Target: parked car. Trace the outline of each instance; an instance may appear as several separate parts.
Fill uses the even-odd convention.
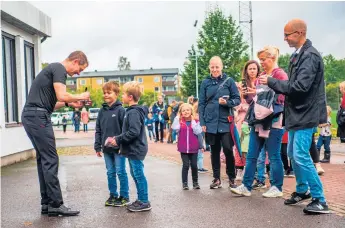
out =
[[[89,119],[92,120],[97,119],[100,108],[90,108],[89,111]]]
[[[62,125],[63,114],[61,113],[54,112],[56,113],[52,113],[51,118],[52,125],[57,125],[58,127],[61,123]]]

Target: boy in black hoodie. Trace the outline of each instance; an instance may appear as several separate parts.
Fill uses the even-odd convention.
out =
[[[103,151],[107,172],[108,182],[108,186],[110,193],[109,199],[105,202],[105,206],[113,206],[118,207],[127,205],[129,202],[129,191],[128,178],[126,170],[126,158],[119,153],[119,147],[110,144],[106,142],[108,138],[112,139],[113,136],[121,134],[123,121],[125,114],[125,110],[122,106],[121,102],[117,100],[119,92],[119,85],[115,82],[111,81],[104,84],[103,89],[103,96],[105,102],[99,112],[96,124],[96,128],[94,148],[98,157],[102,157],[101,151]],[[116,175],[119,179],[120,183],[120,194],[118,194],[117,187],[117,182]]]
[[[148,186],[144,171],[144,167],[143,160],[144,160],[148,150],[147,139],[144,121],[147,114],[147,110],[138,104],[141,94],[141,90],[138,82],[133,81],[126,83],[123,87],[123,92],[122,99],[123,103],[130,105],[126,111],[122,130],[122,134],[116,136],[111,143],[115,146],[120,145],[121,153],[128,158],[131,174],[134,180],[137,190],[138,197],[136,201],[130,204],[127,208],[130,211],[135,212],[152,210],[148,197]]]

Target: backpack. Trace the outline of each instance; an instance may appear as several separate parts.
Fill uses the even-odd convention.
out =
[[[168,109],[172,107],[169,106],[164,110],[162,115],[164,120],[169,120]]]

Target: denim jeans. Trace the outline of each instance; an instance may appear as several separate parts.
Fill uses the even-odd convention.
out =
[[[83,124],[83,128],[84,132],[87,132],[88,130],[88,124]]]
[[[268,152],[268,156],[270,161],[271,173],[271,186],[276,186],[281,192],[282,189],[284,174],[283,166],[280,153],[281,148],[281,144],[282,138],[284,131],[283,129],[270,129],[269,138],[266,139],[259,137],[257,132],[255,132],[255,128],[252,128],[250,132],[249,147],[246,162],[245,171],[243,179],[243,183],[248,190],[251,191],[255,173],[255,170],[257,166],[257,160],[259,155],[263,148]]]
[[[128,178],[126,170],[126,158],[121,155],[114,153],[104,153],[103,152],[107,171],[108,182],[108,186],[110,193],[117,197],[119,196],[117,189],[117,180],[116,175],[118,176],[120,184],[120,196],[127,198],[129,198],[129,191]]]
[[[260,183],[264,183],[266,179],[265,177],[265,173],[266,165],[265,167],[266,155],[265,146],[263,146],[258,157],[257,162],[257,179]]]
[[[175,130],[172,130],[172,140],[173,142],[176,141],[176,137],[177,139],[176,135],[177,135]]]
[[[75,132],[79,132],[80,130],[80,124],[76,124],[75,122]]]
[[[324,148],[325,152],[330,152],[330,146],[331,140],[331,136],[322,136],[320,135],[318,139],[317,146],[317,150],[320,151],[322,146],[324,145]]]
[[[203,160],[204,156],[202,151],[200,149],[198,152],[197,161],[197,165],[198,169],[203,169]]]
[[[310,129],[296,130],[297,131],[291,130],[289,132],[288,155],[291,160],[296,179],[296,193],[305,193],[310,187],[310,191],[313,198],[319,199],[320,202],[325,202],[322,183],[315,168],[309,152],[309,149],[311,145],[312,136],[313,132],[313,128],[308,128]]]
[[[134,180],[137,190],[137,192],[138,200],[144,203],[150,202],[148,200],[148,187],[147,180],[144,173],[144,164],[142,160],[127,159],[129,160],[130,170],[132,176]]]
[[[149,137],[151,140],[151,137],[156,138],[155,137],[155,135],[153,129],[149,130],[148,131]],[[152,136],[151,136],[151,135],[152,135]]]

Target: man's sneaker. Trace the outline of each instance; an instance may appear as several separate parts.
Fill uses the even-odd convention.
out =
[[[210,184],[210,189],[215,189],[222,188],[222,185],[220,180],[215,178],[212,182],[211,186]]]
[[[268,191],[263,194],[263,197],[268,198],[273,198],[282,197],[283,195],[283,194],[276,186],[272,186]]]
[[[290,171],[288,175],[289,178],[295,178],[295,176],[294,171]]]
[[[188,183],[183,183],[183,190],[189,190]]]
[[[268,187],[266,185],[265,182],[261,182],[257,181],[256,183],[252,185],[252,189],[256,190],[257,189],[264,189]]]
[[[329,214],[330,212],[327,203],[324,202],[324,203],[319,202],[319,199],[312,199],[312,202],[307,205],[304,209],[303,212],[307,214]]]
[[[200,184],[199,186],[198,182],[194,182],[193,185],[193,189],[200,189]]]
[[[202,169],[198,169],[199,174],[200,173],[204,173],[208,172],[208,170],[203,168]]]
[[[235,188],[230,188],[231,192],[238,195],[245,196],[251,196],[251,192],[244,186],[244,184],[241,185]]]
[[[152,209],[150,204],[149,202],[145,203],[142,202],[138,200],[136,200],[136,201],[127,206],[127,209],[132,212],[135,212],[148,211]]]
[[[296,205],[302,202],[311,198],[311,195],[309,190],[305,193],[301,193],[293,192],[291,195],[290,199],[286,199],[284,202],[285,205]]]
[[[114,204],[117,198],[112,194],[110,194],[110,195],[106,202],[105,201],[105,206],[114,206]]]
[[[318,175],[323,175],[325,172],[323,168],[322,168],[320,163],[315,163],[315,167],[317,171]]]
[[[230,179],[229,182],[229,188],[237,188],[237,184],[236,186],[235,181],[234,179]]]
[[[121,196],[120,197],[116,199],[113,206],[118,207],[120,207],[128,205],[130,203],[129,199]]]
[[[242,169],[237,169],[237,174],[235,180],[238,181],[242,181],[243,180],[243,176],[244,172]]]
[[[42,204],[41,207],[41,214],[48,214],[48,205],[46,204]]]
[[[48,216],[60,216],[58,215],[65,216],[75,216],[79,214],[81,212],[77,211],[74,211],[69,208],[68,208],[62,204],[62,205],[59,206],[61,207],[55,208],[49,205],[48,208]]]

